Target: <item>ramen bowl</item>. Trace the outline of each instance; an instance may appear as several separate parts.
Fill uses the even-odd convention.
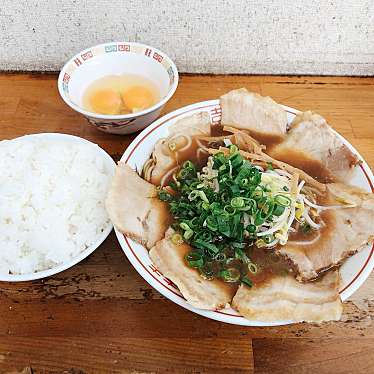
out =
[[[173,302],[193,312],[212,319],[227,323],[246,326],[275,326],[299,322],[292,320],[284,320],[262,321],[246,319],[230,306],[220,310],[208,310],[195,308],[188,302],[173,282],[160,271],[150,257],[149,252],[144,246],[134,241],[115,228],[116,235],[125,254],[131,263],[138,272],[147,282],[164,296]],[[169,128],[178,121],[188,116],[202,112],[208,113],[212,124],[217,125],[221,123],[222,110],[219,100],[210,100],[183,107],[160,118],[139,134],[127,148],[121,159],[123,163],[127,164],[134,170],[141,171],[153,151],[156,143],[169,135]],[[341,279],[339,293],[341,300],[345,301],[359,288],[368,277],[374,267],[374,246],[368,243],[357,253],[345,261],[340,268]],[[368,192],[374,192],[374,176],[367,164],[358,152],[348,141],[338,134],[342,141],[361,162],[355,169],[350,183]],[[289,127],[299,111],[290,107],[282,106],[287,114]],[[127,214],[135,214],[131,212]]]
[[[178,72],[174,63],[166,54],[155,48],[143,44],[131,42],[114,42],[102,44],[86,49],[73,57],[63,66],[58,79],[58,89],[62,98],[71,108],[85,116],[89,122],[101,131],[116,134],[129,134],[144,129],[158,117],[167,101],[173,96],[178,84]],[[99,114],[85,109],[83,105],[84,93],[92,82],[109,75],[122,75],[124,74],[139,75],[151,81],[159,91],[160,98],[157,103],[146,109],[134,113],[114,115]]]

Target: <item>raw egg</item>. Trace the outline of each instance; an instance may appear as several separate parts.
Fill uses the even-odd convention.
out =
[[[109,89],[104,89],[96,91],[92,94],[89,100],[90,102],[90,106],[94,112],[104,114],[120,114],[122,106],[122,101],[121,97],[119,93],[113,90]]]
[[[139,75],[129,74],[121,75],[109,75],[101,78],[91,83],[85,91],[83,97],[83,105],[85,109],[100,114],[114,115],[121,114],[127,114],[137,112],[149,108],[158,102],[160,98],[160,94],[154,83],[150,80]]]
[[[133,112],[141,111],[151,106],[155,103],[154,95],[148,87],[142,86],[132,86],[126,90],[121,93],[122,100],[125,106]]]

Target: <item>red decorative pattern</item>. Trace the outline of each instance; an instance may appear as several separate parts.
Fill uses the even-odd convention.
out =
[[[144,54],[149,57],[151,56],[152,49],[146,48],[145,53]]]
[[[63,82],[68,83],[70,79],[70,75],[66,73],[65,73],[63,77]]]
[[[76,66],[80,66],[82,63],[80,59],[79,58],[75,58],[77,59],[74,59],[74,61],[76,65]]]
[[[130,45],[126,44],[120,44],[119,43],[118,48],[119,51],[128,52],[130,51]]]
[[[86,53],[82,54],[81,55],[81,59],[82,57],[83,61],[85,61],[93,57],[93,55],[92,51],[87,51]]]
[[[222,110],[220,106],[218,104],[217,106],[210,110],[210,114],[212,119],[212,124],[214,124],[215,125],[220,123],[221,121]]]
[[[163,277],[164,281],[169,285],[174,288],[174,289],[179,290],[175,283],[172,282],[169,278]]]
[[[155,266],[156,265],[152,264],[147,266],[151,269],[153,273],[155,273],[164,280],[164,282],[172,287],[177,290],[178,290],[178,288],[175,283],[174,283],[168,278],[164,276],[163,275]]]
[[[154,52],[153,57],[154,59],[160,63],[162,62],[163,58],[161,55],[156,52]]]
[[[156,265],[151,264],[153,265],[149,265],[150,269],[159,276],[162,276],[162,273],[154,266]]]

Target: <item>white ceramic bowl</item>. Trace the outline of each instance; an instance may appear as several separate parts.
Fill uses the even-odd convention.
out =
[[[177,87],[179,78],[177,69],[174,63],[167,55],[155,48],[143,44],[131,42],[111,42],[89,48],[77,54],[68,61],[60,72],[58,80],[58,89],[62,98],[71,108],[85,116],[89,122],[102,131],[115,134],[129,134],[143,129],[157,118],[166,102],[172,97]],[[104,115],[88,111],[83,108],[82,101],[83,95],[87,87],[94,81],[108,75],[120,75],[125,73],[141,75],[153,82],[159,90],[161,99],[157,104],[140,112],[123,115]]]
[[[218,311],[205,310],[192,307],[184,298],[176,286],[159,271],[152,262],[146,249],[141,245],[133,241],[116,230],[116,234],[122,248],[129,260],[142,277],[153,287],[170,300],[187,309],[196,313],[215,320],[239,325],[252,326],[275,326],[293,323],[298,321],[277,321],[265,322],[253,321],[246,319],[230,308]],[[166,115],[155,122],[137,136],[127,149],[122,157],[122,161],[128,164],[136,170],[141,170],[145,162],[149,157],[158,139],[168,136],[168,127],[183,117],[202,111],[209,113],[212,123],[220,123],[221,117],[221,109],[218,100],[212,100],[187,106]],[[364,247],[361,251],[344,262],[340,270],[342,279],[340,294],[341,299],[345,301],[359,288],[369,275],[374,265],[374,247],[370,245]],[[374,192],[374,177],[368,165],[350,143],[339,135],[345,144],[362,160],[362,164],[356,167],[352,183],[370,192]],[[289,124],[299,111],[283,106],[287,112]]]
[[[108,223],[104,230],[93,244],[66,263],[61,264],[49,269],[32,273],[24,274],[0,274],[0,281],[16,282],[23,281],[27,281],[39,279],[54,275],[67,269],[73,266],[81,261],[91,254],[96,248],[98,248],[107,237],[111,231],[113,227],[111,223]],[[97,155],[103,160],[104,166],[109,173],[113,175],[116,165],[112,158],[101,148],[95,144],[79,137],[66,134],[54,133],[43,133],[39,134],[27,135],[22,138],[31,139],[36,137],[45,139],[46,140],[60,140],[72,143],[81,143],[88,144],[97,150]],[[51,245],[53,245],[53,240],[58,240],[58,238],[51,238]]]

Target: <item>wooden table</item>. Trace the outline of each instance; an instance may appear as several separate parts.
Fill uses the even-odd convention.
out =
[[[115,237],[112,233],[105,242],[90,257],[71,269],[44,280],[14,284],[0,282],[0,373],[19,371],[38,373],[227,373],[347,373],[374,373],[374,273],[345,306],[343,321],[321,325],[301,324],[271,328],[250,328],[228,325],[203,318],[179,307],[163,297],[143,280],[128,262]],[[370,165],[374,166],[374,78],[349,78],[237,76],[198,76],[182,75],[178,91],[165,108],[165,112],[202,100],[217,98],[226,91],[243,86],[273,98],[280,103],[303,110],[312,109],[326,117],[330,123],[358,149]],[[121,137],[102,133],[89,126],[84,119],[65,105],[58,95],[55,75],[0,75],[0,139],[11,138],[26,134],[42,132],[59,132],[77,135],[97,143],[118,160],[134,136]]]

